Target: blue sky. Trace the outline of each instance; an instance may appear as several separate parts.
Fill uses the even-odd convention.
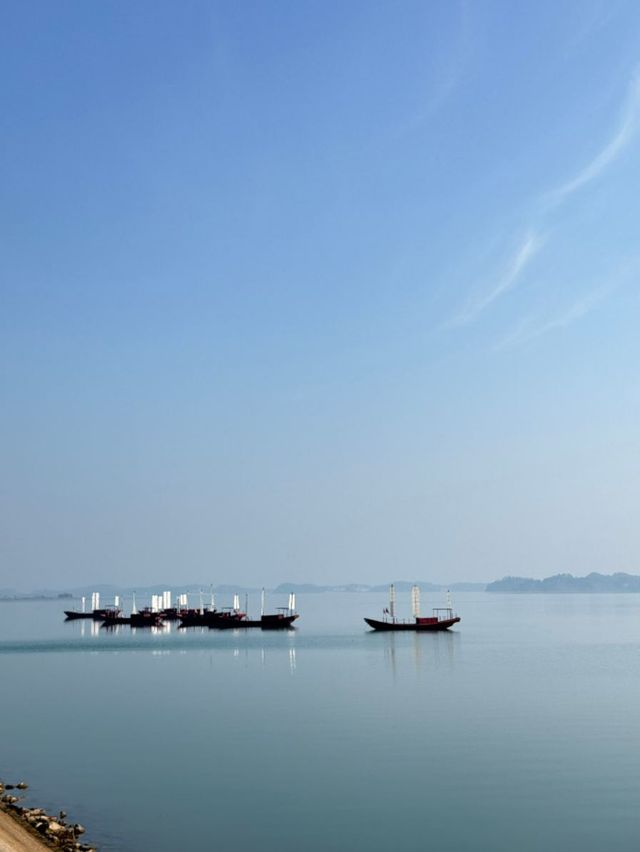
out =
[[[640,251],[640,8],[633,2],[443,3],[28,2],[6,2],[0,38],[2,175],[0,281],[2,432],[0,586],[171,581],[262,583],[490,579],[509,573],[542,576],[561,571],[640,571],[639,297]]]

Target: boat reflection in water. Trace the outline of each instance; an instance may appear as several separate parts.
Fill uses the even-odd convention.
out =
[[[417,677],[428,676],[438,669],[444,669],[453,670],[456,662],[456,651],[461,639],[461,634],[456,632],[445,631],[434,634],[427,641],[416,631],[410,636],[397,634],[393,632],[388,632],[383,635],[378,634],[380,641],[384,642],[384,653],[385,663],[394,680],[399,676],[406,675],[409,669],[413,669]]]

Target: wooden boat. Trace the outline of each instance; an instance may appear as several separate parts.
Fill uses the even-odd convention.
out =
[[[70,611],[65,610],[64,613],[67,621],[74,620],[84,619],[103,620],[107,612],[106,608],[86,612]]]
[[[420,590],[417,585],[413,586],[411,591],[413,620],[401,620],[396,617],[396,601],[394,584],[390,588],[389,606],[383,611],[383,619],[364,618],[365,622],[375,631],[412,631],[416,632],[439,631],[447,630],[460,621],[460,617],[454,614],[449,593],[448,594],[448,606],[443,608],[433,608],[431,617],[420,617]]]
[[[128,625],[132,627],[155,627],[160,626],[164,623],[161,614],[146,608],[140,611],[132,612],[129,616],[125,616],[119,613],[111,612],[103,619],[103,626],[108,628],[120,625]]]
[[[83,619],[90,619],[98,621],[104,620],[107,615],[113,612],[120,614],[119,602],[119,597],[116,597],[114,606],[100,607],[100,593],[94,592],[91,597],[91,609],[87,611],[85,608],[85,597],[81,597],[82,605],[82,611],[73,611],[65,610],[64,613],[67,621]]]
[[[191,627],[195,626],[208,627],[214,627],[218,626],[219,622],[224,622],[221,626],[237,626],[240,621],[246,618],[246,614],[231,608],[218,610],[214,609],[205,608],[188,610],[180,615],[180,627]]]
[[[152,606],[143,608],[138,610],[136,606],[136,596],[134,591],[132,598],[132,606],[130,616],[125,616],[117,607],[112,607],[108,608],[102,626],[108,628],[123,625],[145,628],[162,626],[164,622],[161,612],[158,609],[158,603],[160,596],[152,596]]]
[[[261,596],[261,614],[259,619],[248,619],[245,613],[239,611],[239,596],[234,594],[234,608],[229,612],[225,611],[208,613],[207,626],[212,629],[231,629],[238,628],[243,629],[256,628],[266,630],[288,629],[299,616],[295,611],[295,594],[289,594],[288,607],[280,607],[276,613],[265,614],[265,591],[263,588]]]
[[[245,617],[236,620],[227,618],[211,619],[207,626],[212,629],[256,628],[265,629],[286,629],[290,628],[294,621],[299,618],[299,614],[291,614],[285,611],[274,614],[264,614],[258,619],[252,620]]]
[[[447,630],[455,624],[460,622],[460,617],[456,616],[446,617],[439,617],[435,616],[426,618],[418,618],[413,621],[385,620],[379,620],[368,618],[364,618],[365,622],[372,628],[379,631],[397,631],[406,630],[422,632],[429,631]]]

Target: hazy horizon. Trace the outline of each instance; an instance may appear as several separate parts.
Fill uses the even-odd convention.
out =
[[[640,499],[639,293],[640,7],[629,2],[449,2],[387,4],[150,2],[94,4],[30,1],[5,3],[0,56],[4,84],[0,314],[2,453],[0,587],[77,586],[99,582],[125,586],[196,578],[255,587],[287,582],[383,584],[396,575],[433,582],[488,582],[510,574],[538,578],[558,573],[640,572],[637,509]]]

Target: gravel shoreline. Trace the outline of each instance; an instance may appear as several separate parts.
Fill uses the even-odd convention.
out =
[[[43,838],[27,827],[22,820],[0,805],[0,852],[42,852],[42,850],[51,850],[52,848]]]
[[[67,822],[65,813],[61,811],[57,816],[48,815],[43,809],[24,805],[22,793],[29,787],[25,782],[11,784],[0,781],[0,852],[40,852],[53,849],[59,852],[95,852],[95,847],[80,840],[85,830],[83,826]]]

